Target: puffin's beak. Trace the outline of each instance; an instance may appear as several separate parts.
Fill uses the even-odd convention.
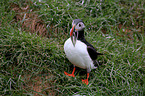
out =
[[[70,35],[71,36],[73,36],[74,28],[75,30],[75,26],[74,24],[71,30]]]
[[[74,24],[70,32],[70,34],[71,40],[74,46],[75,47],[77,36],[76,38],[75,31],[75,26]]]

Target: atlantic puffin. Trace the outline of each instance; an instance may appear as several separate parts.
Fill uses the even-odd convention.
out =
[[[96,52],[96,50],[91,44],[87,42],[84,36],[84,30],[85,26],[82,20],[80,19],[74,19],[72,23],[72,27],[70,31],[70,38],[67,39],[64,44],[64,51],[66,55],[66,56],[68,59],[74,66],[72,73],[73,74],[68,74],[68,73],[64,71],[65,75],[75,77],[74,73],[76,68],[75,67],[75,66],[85,69],[87,69],[87,78],[83,80],[82,78],[82,82],[86,84],[87,86],[88,84],[89,73],[91,72],[91,69],[96,69],[99,63],[97,60],[96,61],[98,55],[104,55],[101,53]]]

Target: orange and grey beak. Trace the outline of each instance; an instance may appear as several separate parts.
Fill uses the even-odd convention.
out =
[[[74,31],[75,33],[75,26],[74,24],[70,32],[70,36],[74,35],[73,34]]]
[[[70,32],[70,34],[71,40],[75,48],[75,46],[77,38],[75,32],[75,26],[74,24]]]

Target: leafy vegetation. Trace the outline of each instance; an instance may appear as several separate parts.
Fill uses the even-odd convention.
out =
[[[126,0],[94,0],[96,1],[90,0],[85,1],[83,0],[64,0],[60,1],[56,0],[27,0],[29,1],[21,0],[0,0],[0,11],[1,15],[0,24],[0,95],[92,95],[126,95],[134,95],[141,96],[145,95],[145,34],[145,0],[132,0],[134,1]],[[69,38],[69,32],[71,25],[72,20],[78,18],[83,20],[86,26],[85,32],[86,39],[100,52],[105,54],[97,59],[104,64],[95,70],[92,70],[89,79],[89,85],[82,84],[81,79],[86,77],[86,70],[78,68],[75,73],[76,78],[65,76],[63,72],[64,70],[72,73],[72,65],[65,56],[63,49],[63,45],[66,39]]]

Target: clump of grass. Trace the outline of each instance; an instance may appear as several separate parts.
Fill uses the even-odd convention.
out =
[[[11,26],[6,29],[5,29],[6,27],[1,30],[3,30],[0,37],[1,37],[1,60],[1,68],[2,75],[3,77],[1,78],[2,82],[1,81],[2,87],[2,92],[7,93],[12,92],[15,90],[20,89],[18,88],[23,89],[22,87],[24,80],[23,76],[26,80],[27,83],[31,77],[36,76],[39,74],[42,74],[47,72],[50,73],[49,71],[49,67],[51,69],[52,67],[55,68],[52,64],[53,63],[56,61],[54,59],[56,58],[59,51],[55,51],[57,48],[57,43],[54,42],[49,40],[46,38],[42,38],[36,35],[32,35],[25,32],[20,31],[12,29],[12,27]],[[25,77],[25,76],[30,75],[30,78]],[[61,58],[62,58],[62,56],[58,56]],[[56,52],[57,54],[54,53]]]
[[[145,90],[145,81],[144,77],[145,71],[145,65],[144,67],[145,60],[144,56],[145,56],[144,47],[145,40],[144,31],[144,13],[145,15],[144,6],[145,2],[141,0],[136,0],[135,3],[131,1],[87,1],[77,1],[67,0],[57,1],[47,0],[42,2],[36,1],[31,2],[27,1],[19,1],[15,0],[10,2],[6,1],[2,2],[0,7],[1,13],[0,28],[1,32],[0,39],[0,83],[0,95],[68,95],[134,95],[144,95]],[[81,18],[84,22],[86,26],[86,39],[94,45],[98,51],[105,54],[104,56],[101,56],[97,59],[103,62],[103,65],[97,69],[92,71],[89,78],[89,86],[82,84],[81,79],[85,78],[85,70],[81,69],[76,70],[75,78],[68,77],[64,75],[63,71],[66,70],[70,73],[72,71],[71,64],[64,55],[63,51],[63,47],[64,41],[68,38],[68,34],[71,27],[72,20],[77,18]],[[33,9],[35,14],[41,19],[46,26],[47,31],[48,30],[49,34],[48,38],[29,33],[27,28],[24,32],[24,29],[21,23],[23,19],[18,19],[21,21],[15,22],[15,17],[20,15],[16,10],[10,10],[9,4],[17,4],[19,9],[27,6],[25,5],[31,6],[30,9]],[[22,14],[26,14],[23,11]],[[22,22],[26,22],[25,20]]]
[[[87,28],[91,28],[95,30],[104,30],[105,33],[108,32],[114,33],[112,31],[112,27],[120,28],[119,24],[120,26],[121,24],[121,28],[128,28],[126,27],[131,26],[134,28],[129,28],[129,30],[141,32],[144,31],[143,25],[144,27],[144,22],[143,17],[145,13],[143,9],[144,9],[144,1],[138,0],[136,2],[136,3],[129,1],[106,1],[107,2],[99,1],[94,2],[92,1],[85,1],[87,2],[82,1],[74,2],[76,1],[71,1],[67,0],[69,1],[45,1],[41,3],[37,2],[37,6],[41,6],[38,14],[43,18],[47,25],[47,28],[50,29],[49,27],[52,27],[52,26],[49,25],[53,25],[53,29],[54,28],[60,28],[62,27],[66,32],[66,30],[69,31],[71,25],[70,24],[71,21],[76,18],[80,18],[86,23],[87,27]],[[53,32],[53,30],[49,31],[52,32]],[[135,30],[138,29],[140,30]]]

